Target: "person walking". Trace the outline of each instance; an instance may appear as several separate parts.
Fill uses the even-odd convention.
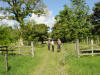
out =
[[[50,39],[48,39],[48,49],[50,52]]]
[[[61,44],[62,44],[60,39],[58,39],[57,42],[57,52],[60,52],[61,48]]]
[[[52,47],[52,51],[54,52],[54,41],[52,39],[51,43]]]

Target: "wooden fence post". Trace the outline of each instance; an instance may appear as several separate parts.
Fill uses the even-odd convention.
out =
[[[87,46],[88,44],[88,36],[87,38]]]
[[[62,47],[61,47],[63,51],[62,53],[63,59],[62,64],[65,65],[65,52],[64,45],[62,43]]]
[[[6,72],[8,72],[8,47],[6,47],[7,54],[6,52],[5,57],[6,68]]]
[[[78,58],[80,58],[80,54],[79,47],[79,39],[77,39],[76,42],[76,50]]]
[[[34,56],[34,50],[33,41],[31,42],[32,52],[32,56]]]
[[[99,45],[99,37],[97,37],[96,42],[97,48]]]
[[[91,45],[92,55],[93,57],[93,39],[91,39]]]
[[[21,54],[20,47],[21,46],[18,46],[19,50],[19,56]]]

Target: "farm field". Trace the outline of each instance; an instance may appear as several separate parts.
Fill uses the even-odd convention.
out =
[[[0,75],[100,75],[100,0],[57,0],[59,1],[53,0],[0,0]],[[61,52],[60,50],[61,47]]]
[[[61,52],[58,53],[56,49],[56,47],[54,52],[50,51],[47,50],[47,46],[45,45],[40,46],[42,47],[35,47],[35,55],[34,57],[30,56],[16,55],[9,55],[8,58],[9,70],[10,71],[6,72],[5,67],[5,62],[4,55],[0,54],[0,75],[100,75],[100,69],[99,71],[100,66],[99,62],[100,60],[100,56],[83,56],[80,58],[79,59],[76,57],[75,44],[67,43],[63,45],[63,47]],[[63,59],[65,64],[64,66],[63,61]]]

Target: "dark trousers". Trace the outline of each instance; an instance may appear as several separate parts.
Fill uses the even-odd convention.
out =
[[[60,52],[61,48],[61,45],[58,45],[57,48],[57,52]]]
[[[52,45],[52,50],[54,53],[54,45]]]
[[[48,44],[48,50],[50,50],[50,44]]]

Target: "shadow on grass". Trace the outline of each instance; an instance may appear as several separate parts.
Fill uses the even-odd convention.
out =
[[[8,68],[8,71],[12,70],[11,69],[10,65]]]

